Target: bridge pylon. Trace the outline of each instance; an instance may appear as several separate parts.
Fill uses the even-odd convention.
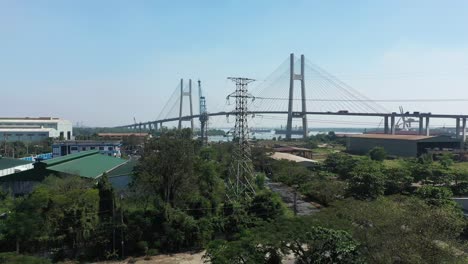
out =
[[[307,117],[305,85],[304,69],[305,63],[305,59],[304,55],[301,55],[301,65],[300,74],[295,74],[294,68],[295,60],[294,53],[290,53],[290,83],[289,96],[288,113],[286,129],[286,139],[289,140],[291,139],[292,131],[292,118],[302,118],[303,137],[307,138],[308,136]],[[294,81],[298,79],[301,83],[301,94],[302,112],[293,112],[294,96]]]
[[[184,96],[188,96],[189,97],[190,111],[190,116],[193,116],[193,112],[192,95],[192,81],[193,80],[189,79],[189,88],[188,92],[184,92],[184,83],[182,78],[180,81],[180,105],[179,112],[178,129],[180,130],[182,127],[182,121],[190,121],[191,123],[191,128],[193,132],[194,127],[194,123],[193,118],[185,119],[183,117],[183,102]]]

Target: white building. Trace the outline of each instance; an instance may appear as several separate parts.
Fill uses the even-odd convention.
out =
[[[24,118],[0,118],[0,141],[26,141],[31,142],[40,141],[49,138],[57,138],[65,140],[73,140],[72,128],[72,124],[70,121],[61,119],[60,118],[44,117],[34,118],[26,117]]]
[[[100,153],[105,155],[112,156],[121,157],[121,141],[106,141],[84,140],[78,140],[76,141],[60,141],[54,142],[52,146],[53,154],[53,158],[64,156],[77,153],[84,151],[95,150],[99,150]]]

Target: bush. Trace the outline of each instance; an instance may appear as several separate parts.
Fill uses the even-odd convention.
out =
[[[159,254],[159,250],[157,249],[149,249],[147,253],[147,255],[154,256]]]
[[[321,180],[313,181],[307,183],[300,188],[300,192],[310,199],[319,203],[325,206],[329,206],[333,202],[340,199],[344,198],[346,190],[346,184],[341,181],[330,179]]]
[[[51,262],[49,260],[37,257],[22,255],[17,254],[12,252],[7,252],[9,253],[0,253],[0,263],[19,264],[50,264]]]
[[[358,161],[351,156],[347,154],[343,153],[333,153],[329,155],[328,156],[327,158],[324,162],[325,166],[330,172],[337,173],[340,178],[343,179],[347,179],[351,177],[350,173],[356,165]]]
[[[455,185],[451,186],[451,189],[454,195],[459,196],[468,195],[468,182],[461,182]]]
[[[148,243],[145,241],[139,241],[136,246],[139,254],[144,255],[146,255],[148,251]]]
[[[385,160],[385,159],[387,155],[383,147],[374,147],[374,148],[370,150],[368,154],[371,159],[375,161],[381,161]]]

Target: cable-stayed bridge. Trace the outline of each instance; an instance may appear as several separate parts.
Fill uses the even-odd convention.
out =
[[[267,119],[276,120],[284,122],[286,138],[290,139],[294,132],[293,123],[298,120],[300,132],[305,138],[308,134],[308,124],[319,120],[312,120],[310,116],[323,116],[362,117],[381,117],[384,133],[395,135],[398,119],[411,119],[418,124],[417,133],[421,135],[430,135],[430,120],[434,118],[453,119],[455,124],[456,135],[463,139],[465,138],[466,124],[467,115],[440,114],[415,112],[392,112],[379,104],[379,100],[370,99],[325,70],[305,59],[304,54],[297,58],[291,53],[289,57],[280,66],[263,81],[248,91],[255,97],[248,106],[248,113],[253,116]],[[200,122],[202,133],[208,126],[210,117],[229,117],[236,114],[235,105],[229,102],[215,106],[214,102],[208,102],[202,92],[202,85],[198,81],[198,98],[195,102],[199,107],[198,111],[194,111],[194,102],[192,95],[192,81],[181,81],[155,120],[120,126],[121,128],[158,130],[170,122],[177,122],[179,129],[187,122],[193,130],[195,121]],[[362,121],[346,121],[353,123],[358,123]]]

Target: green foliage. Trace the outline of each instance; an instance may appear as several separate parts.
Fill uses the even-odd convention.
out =
[[[299,191],[310,199],[317,202],[322,205],[329,206],[333,202],[340,199],[343,199],[346,193],[346,182],[340,181],[333,179],[322,179],[320,180],[315,180],[308,182],[300,187]]]
[[[295,185],[300,185],[305,183],[309,181],[313,178],[313,173],[305,167],[298,164],[292,161],[282,160],[272,162],[272,170],[273,172],[270,178],[274,181],[278,181],[286,184],[290,186]]]
[[[329,228],[346,230],[362,245],[361,250],[368,263],[466,263],[466,257],[461,252],[467,248],[456,240],[465,226],[465,222],[460,211],[452,208],[430,206],[424,201],[414,197],[395,196],[387,198],[382,197],[372,201],[360,201],[349,199],[339,202],[321,211],[317,216],[318,222]]]
[[[307,263],[359,263],[360,259],[358,245],[349,234],[343,231],[333,230],[318,226],[308,219],[298,218],[294,218],[265,224],[255,228],[244,231],[238,239],[229,242],[217,240],[209,244],[205,258],[213,264],[238,263],[280,263],[283,257],[290,254],[294,254],[296,258],[296,263],[306,264]]]
[[[456,203],[452,200],[453,194],[451,190],[445,187],[423,186],[416,191],[415,195],[419,197],[425,201],[428,204],[432,206],[456,206]]]
[[[348,190],[349,194],[358,199],[364,200],[367,199],[374,199],[384,194],[386,178],[382,170],[383,168],[381,163],[374,161],[365,159],[358,162],[351,172],[351,177],[348,182],[349,182]]]
[[[421,155],[418,158],[418,163],[425,165],[428,165],[433,163],[433,155],[428,153],[425,153]]]
[[[0,253],[0,263],[17,264],[48,264],[52,263],[49,260],[41,258],[31,256],[21,255],[14,253]]]
[[[324,162],[325,167],[331,172],[338,174],[338,176],[342,179],[349,179],[351,176],[351,172],[356,165],[358,161],[351,156],[347,154],[338,152],[339,153],[334,153],[330,154]]]
[[[378,161],[382,161],[386,159],[387,154],[384,148],[382,147],[374,147],[374,148],[370,150],[368,154],[371,159],[371,160]]]
[[[386,175],[385,188],[385,194],[388,195],[408,192],[414,179],[411,174],[410,170],[404,167],[398,167],[396,168],[384,169],[384,174]]]
[[[454,159],[453,154],[449,153],[445,153],[438,157],[438,159],[439,161],[442,166],[447,169],[453,165],[454,161]]]
[[[194,144],[190,129],[185,129],[180,131],[172,131],[162,134],[160,138],[153,139],[146,144],[143,157],[142,155],[140,162],[136,169],[136,173],[134,179],[134,187],[145,189],[149,188],[164,202],[176,207],[183,203],[184,197],[190,194],[193,189],[192,187],[196,184],[193,171],[194,167]]]
[[[249,210],[250,214],[265,221],[270,221],[283,215],[284,215],[284,211],[280,197],[272,192],[268,190],[263,190],[265,191],[258,192],[252,200],[248,210]]]

